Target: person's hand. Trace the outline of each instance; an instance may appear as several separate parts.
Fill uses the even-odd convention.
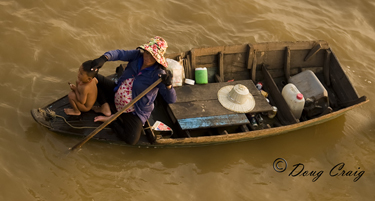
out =
[[[98,58],[93,60],[91,64],[91,68],[94,69],[99,69],[103,66],[106,61],[107,61],[109,60],[105,57],[107,56],[102,55],[102,56]]]
[[[172,85],[172,81],[173,75],[171,71],[167,70],[166,69],[166,74],[161,74],[162,82],[163,83],[168,87],[168,86]]]
[[[69,82],[68,83],[69,85],[71,90],[74,91],[76,90],[76,86],[73,84]]]

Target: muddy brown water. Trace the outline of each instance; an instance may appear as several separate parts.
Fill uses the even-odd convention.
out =
[[[374,2],[369,0],[331,1],[316,0],[298,1],[294,0],[278,1],[243,0],[229,1],[200,0],[194,1],[134,1],[45,1],[5,0],[0,2],[0,115],[0,200],[252,200],[373,200],[375,195],[373,190],[375,182],[375,126],[374,122],[375,42]],[[369,103],[327,123],[274,137],[239,143],[205,147],[173,149],[139,149],[92,141],[85,144],[82,150],[73,154],[66,154],[68,148],[78,143],[81,139],[54,133],[38,125],[30,116],[30,109],[43,106],[69,92],[67,81],[75,82],[78,67],[84,60],[96,58],[109,49],[134,49],[156,35],[164,37],[169,45],[168,52],[184,51],[194,47],[276,41],[321,40],[328,41],[360,96],[365,95],[370,99]],[[279,173],[272,167],[277,158],[284,158],[288,165],[284,172]],[[106,74],[113,72],[118,63],[107,63],[101,73]],[[284,167],[281,161],[277,167]]]

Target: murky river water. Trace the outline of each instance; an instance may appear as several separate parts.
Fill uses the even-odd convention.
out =
[[[374,87],[375,79],[375,3],[370,0],[327,1],[319,0],[300,1],[296,0],[245,0],[223,1],[208,0],[104,1],[0,0],[0,161],[0,200],[188,200],[374,200],[375,170],[375,106],[373,102],[375,95]],[[242,44],[256,42],[310,40],[322,39],[329,42],[359,94],[365,95],[370,99],[369,103],[327,123],[290,133],[264,139],[234,144],[182,149],[141,149],[90,141],[77,153],[66,155],[66,150],[81,140],[54,133],[38,125],[30,115],[30,109],[41,107],[69,92],[67,81],[75,81],[77,69],[82,61],[95,58],[112,49],[133,49],[155,35],[163,36],[169,44],[168,52],[177,52],[200,46]],[[288,164],[287,171],[278,174],[272,166],[276,158],[284,158]],[[298,176],[293,169],[298,164],[310,173],[306,176]],[[106,64],[103,74],[109,74],[117,64]],[[353,172],[352,176],[341,176],[342,170]]]

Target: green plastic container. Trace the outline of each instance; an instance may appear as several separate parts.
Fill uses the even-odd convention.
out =
[[[198,84],[206,84],[208,83],[208,79],[207,68],[205,67],[201,68],[196,68],[195,71],[195,82]]]

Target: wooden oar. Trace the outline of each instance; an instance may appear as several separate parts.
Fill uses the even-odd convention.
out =
[[[162,79],[160,78],[156,81],[146,89],[129,103],[121,110],[116,113],[109,118],[109,119],[104,122],[91,133],[88,135],[80,142],[74,146],[70,148],[70,150],[74,150],[81,147],[81,146],[94,136],[109,124],[113,121],[125,111],[133,105],[140,99],[155,87],[159,84],[161,83]]]

